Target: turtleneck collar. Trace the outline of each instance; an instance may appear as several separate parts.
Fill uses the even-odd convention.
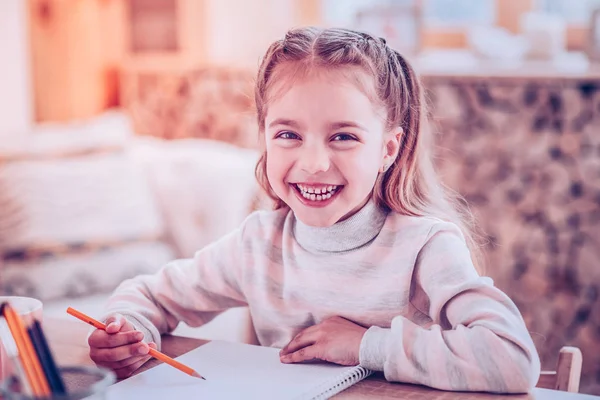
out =
[[[365,206],[352,216],[329,227],[316,227],[307,225],[303,223],[295,217],[294,234],[296,241],[305,249],[312,252],[344,252],[359,248],[372,241],[380,232],[386,219],[387,213],[376,206],[371,199]]]

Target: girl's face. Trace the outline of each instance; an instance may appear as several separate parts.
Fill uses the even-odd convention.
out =
[[[376,179],[383,166],[393,161],[398,150],[400,131],[385,133],[385,115],[383,110],[376,108],[367,96],[354,84],[348,80],[333,79],[332,73],[319,73],[293,84],[291,88],[278,96],[270,103],[265,118],[265,134],[267,157],[267,178],[276,195],[292,209],[296,217],[307,225],[321,227],[330,226],[352,215],[363,207],[369,199]]]

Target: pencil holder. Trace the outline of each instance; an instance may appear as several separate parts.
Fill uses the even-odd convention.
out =
[[[78,366],[59,367],[59,369],[63,380],[67,390],[67,394],[54,394],[49,397],[35,397],[22,393],[19,383],[13,378],[6,379],[0,383],[0,393],[2,398],[8,400],[76,400],[83,399],[98,400],[105,399],[106,388],[115,382],[115,376],[113,372],[107,369],[94,367]]]
[[[18,315],[22,318],[24,322],[29,323],[35,319],[42,322],[43,314],[43,305],[41,301],[37,299],[29,297],[13,296],[0,296],[0,304],[7,302],[14,308]],[[2,339],[0,336],[0,381],[2,381],[12,374],[11,362],[7,353],[5,353],[5,349],[2,343]]]

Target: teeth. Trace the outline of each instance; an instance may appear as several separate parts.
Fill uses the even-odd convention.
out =
[[[318,188],[305,186],[297,183],[297,186],[300,190],[301,195],[305,198],[312,201],[322,201],[331,198],[338,188],[339,187],[335,185],[331,185],[325,186]]]

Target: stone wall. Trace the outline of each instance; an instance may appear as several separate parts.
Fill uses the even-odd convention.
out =
[[[554,369],[560,346],[571,345],[581,347],[584,362],[581,392],[600,394],[600,267],[600,81],[581,81],[573,79],[443,78],[424,78],[436,131],[437,163],[445,183],[466,198],[485,233],[486,272],[516,303],[522,312],[540,353],[543,369]]]

